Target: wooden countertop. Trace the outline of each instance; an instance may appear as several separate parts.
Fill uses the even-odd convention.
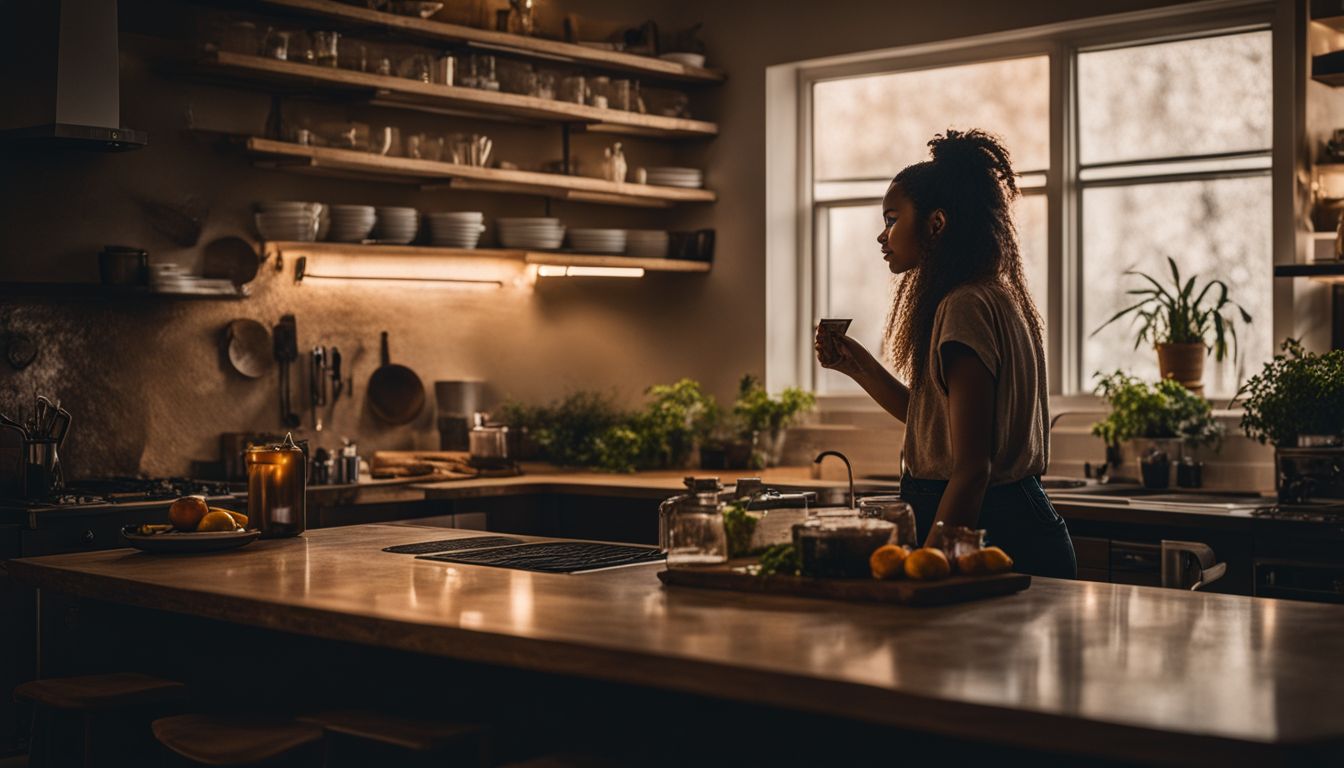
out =
[[[848,488],[847,480],[825,479],[812,479],[809,467],[780,467],[761,470],[670,470],[644,471],[630,474],[562,469],[547,465],[524,465],[524,475],[502,478],[488,478],[421,483],[411,487],[424,492],[427,499],[445,499],[530,493],[597,493],[601,495],[664,498],[684,490],[684,478],[688,476],[709,477],[718,476],[727,486],[742,477],[760,477],[765,484],[777,486],[806,486],[814,488]],[[856,485],[898,488],[897,483],[855,479]]]
[[[1041,578],[1019,595],[942,608],[901,608],[663,588],[653,565],[568,576],[436,563],[379,551],[385,546],[471,534],[403,523],[314,530],[296,539],[261,541],[237,552],[169,558],[118,550],[14,560],[7,564],[14,577],[43,589],[251,625],[465,660],[614,681],[829,714],[935,733],[1128,760],[1169,760],[1179,752],[1184,763],[1280,762],[1287,747],[1344,751],[1344,673],[1344,607]]]

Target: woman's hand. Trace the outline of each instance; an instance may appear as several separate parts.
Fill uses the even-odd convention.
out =
[[[871,356],[858,342],[846,335],[838,334],[818,328],[815,336],[814,347],[819,364],[824,368],[835,370],[857,379],[863,372],[862,360]]]

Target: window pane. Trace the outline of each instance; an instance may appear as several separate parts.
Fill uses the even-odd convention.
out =
[[[1049,154],[1049,57],[1041,56],[933,69],[856,77],[816,83],[813,90],[814,174],[818,181],[863,178],[890,178],[907,165],[928,159],[927,141],[949,128],[980,128],[1000,136],[1011,153],[1018,171],[1047,169]]]
[[[892,280],[876,240],[882,226],[880,202],[869,205],[839,206],[821,209],[826,221],[827,240],[823,245],[829,257],[820,259],[821,264],[829,263],[825,294],[818,297],[820,316],[854,318],[848,334],[881,358],[881,342],[892,297]],[[861,393],[861,388],[845,375],[818,367],[817,391],[824,394]]]
[[[1173,156],[1268,149],[1271,142],[1271,35],[1265,31],[1083,53],[1078,54],[1078,88],[1080,161],[1084,164]]]
[[[1184,278],[1199,274],[1198,284],[1215,277],[1229,284],[1229,297],[1241,304],[1255,319],[1250,327],[1237,324],[1241,361],[1235,368],[1230,359],[1220,366],[1207,357],[1205,379],[1207,394],[1223,396],[1236,392],[1240,372],[1255,372],[1271,356],[1272,316],[1270,177],[1255,177],[1086,189],[1083,194],[1082,332],[1084,336],[1081,377],[1085,390],[1091,390],[1093,372],[1122,368],[1146,379],[1155,380],[1158,374],[1155,352],[1150,347],[1134,350],[1134,326],[1127,320],[1118,321],[1095,336],[1088,335],[1109,317],[1133,301],[1124,291],[1141,286],[1141,278],[1121,274],[1130,268],[1148,274],[1164,284],[1171,279],[1165,258],[1174,257]]]
[[[818,263],[830,265],[825,277],[826,294],[819,296],[819,316],[854,318],[849,334],[881,358],[881,343],[888,311],[891,305],[893,282],[876,241],[881,225],[880,203],[870,205],[838,206],[822,209],[828,238],[820,246],[827,249]],[[1028,286],[1044,318],[1047,305],[1047,199],[1044,194],[1020,197],[1016,207],[1017,224]],[[823,394],[853,394],[863,392],[850,378],[817,366],[817,391]]]

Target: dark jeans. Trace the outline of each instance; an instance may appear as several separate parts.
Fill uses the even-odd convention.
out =
[[[979,527],[986,530],[985,544],[999,546],[1014,559],[1013,571],[1035,575],[1062,578],[1076,578],[1077,572],[1074,550],[1066,524],[1047,498],[1037,478],[1030,477],[1020,481],[991,487],[986,491],[979,518]],[[900,495],[914,508],[919,537],[922,542],[932,527],[947,481],[914,479],[907,475],[901,479]]]

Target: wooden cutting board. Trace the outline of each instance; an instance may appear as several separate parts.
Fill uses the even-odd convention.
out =
[[[905,579],[882,581],[871,579],[819,579],[789,575],[755,576],[742,571],[743,566],[756,563],[754,558],[744,558],[723,565],[662,570],[657,577],[666,585],[861,602],[871,602],[917,606],[942,605],[1010,594],[1029,588],[1031,575],[1012,573],[973,577],[952,577],[939,581],[924,582]]]

